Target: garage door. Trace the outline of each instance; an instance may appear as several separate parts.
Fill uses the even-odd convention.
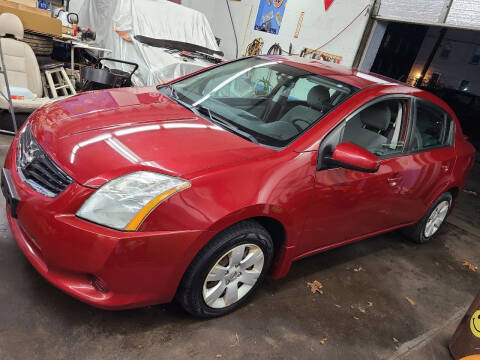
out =
[[[480,30],[480,0],[377,0],[374,13],[374,17],[381,20],[408,22],[429,25],[442,25],[452,27]]]

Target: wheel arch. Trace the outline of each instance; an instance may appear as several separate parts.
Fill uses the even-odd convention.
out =
[[[461,189],[457,186],[454,186],[452,187],[446,191],[449,192],[450,192],[452,196],[454,201],[455,201],[459,194],[460,190]]]
[[[293,225],[289,223],[287,216],[281,216],[287,213],[277,206],[272,206],[264,204],[258,204],[237,211],[217,220],[209,227],[208,231],[214,234],[212,238],[223,231],[236,224],[243,221],[251,220],[255,221],[264,227],[269,233],[274,241],[276,250],[282,246],[287,244],[292,245],[294,240],[292,236],[288,236],[289,232],[288,228]]]
[[[461,189],[461,187],[457,185],[454,186],[452,186],[446,191],[444,192],[449,192],[452,196],[452,204],[449,211],[449,213],[450,215],[456,206]]]
[[[449,211],[449,215],[452,212],[456,205],[458,198],[458,196],[460,192],[462,187],[460,186],[455,182],[452,181],[445,184],[437,190],[429,201],[427,205],[427,212],[435,202],[441,195],[445,193],[449,193],[452,195],[452,199],[453,201],[451,207]]]
[[[205,237],[200,241],[201,244],[195,249],[193,255],[181,274],[179,283],[175,292],[177,293],[189,268],[200,253],[215,237],[236,224],[246,221],[254,221],[264,227],[271,237],[274,244],[274,252],[272,265],[273,273],[276,273],[278,268],[286,269],[290,269],[291,259],[285,257],[282,250],[286,244],[287,238],[287,230],[282,220],[275,216],[258,211],[258,209],[255,205],[253,208],[244,209],[233,214],[228,215],[212,224],[204,234]],[[266,205],[262,205],[261,208],[264,209]]]
[[[297,238],[293,239],[293,236],[289,236],[288,225],[284,218],[277,215],[284,213],[280,208],[263,204],[259,204],[239,210],[224,217],[219,219],[210,226],[204,234],[201,239],[190,252],[191,258],[187,265],[183,270],[182,279],[190,265],[202,250],[218,235],[232,226],[239,223],[250,220],[255,221],[265,228],[271,236],[274,243],[275,252],[273,264],[275,274],[279,267],[289,269],[291,261],[290,257],[285,257],[282,250],[286,247],[293,249]],[[292,230],[290,233],[295,234]]]

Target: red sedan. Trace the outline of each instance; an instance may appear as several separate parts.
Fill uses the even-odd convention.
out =
[[[474,148],[466,141],[455,115],[443,101],[428,93],[379,76],[317,61],[276,57],[250,57],[213,67],[158,87],[118,89],[85,93],[47,105],[32,114],[12,143],[2,174],[2,190],[6,199],[9,224],[18,245],[36,269],[55,286],[86,303],[105,309],[121,309],[168,302],[176,298],[188,312],[206,318],[231,312],[246,301],[269,270],[275,279],[285,276],[294,260],[402,227],[416,243],[424,243],[433,238],[455,202],[474,160]]]

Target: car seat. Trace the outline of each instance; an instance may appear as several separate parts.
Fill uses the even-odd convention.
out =
[[[379,148],[388,142],[388,138],[381,133],[387,130],[391,122],[391,116],[392,118],[390,107],[384,103],[378,103],[363,110],[348,121],[345,127],[343,139],[343,142],[352,142],[372,152]]]
[[[5,65],[7,76],[10,89],[15,88],[20,88],[27,89],[37,97],[33,99],[12,99],[12,101],[15,112],[31,112],[40,107],[54,100],[60,99],[49,99],[46,93],[44,98],[40,69],[36,57],[31,47],[26,43],[22,41],[24,34],[24,28],[22,22],[16,15],[9,13],[2,13],[0,16],[0,35],[1,49]],[[3,96],[0,95],[0,109],[9,109],[9,103],[7,99],[7,95],[4,90],[6,87],[4,75],[0,73],[0,91]]]
[[[320,117],[324,111],[324,107],[330,100],[330,94],[327,88],[318,84],[310,90],[307,96],[307,102],[308,106],[302,105],[298,105],[289,110],[279,121],[292,123],[300,132],[307,128]]]

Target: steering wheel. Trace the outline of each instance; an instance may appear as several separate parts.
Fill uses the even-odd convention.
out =
[[[305,129],[306,128],[302,128],[299,124],[298,126],[297,122],[302,122],[308,125],[306,126],[309,127],[310,125],[311,124],[307,121],[303,119],[296,119],[292,121],[293,126],[299,131],[299,133],[303,132]]]

